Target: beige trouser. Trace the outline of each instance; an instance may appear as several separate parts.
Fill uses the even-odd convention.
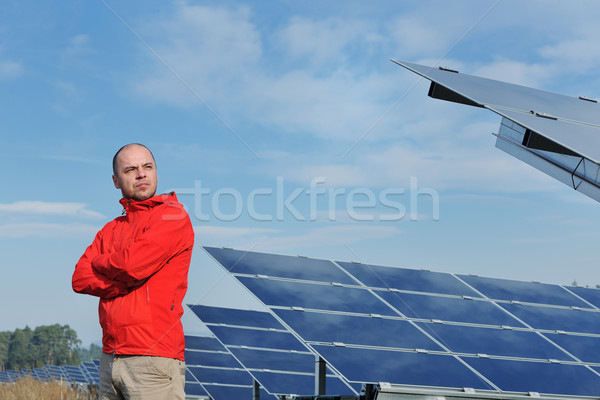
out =
[[[115,355],[102,353],[100,361],[100,400],[169,400],[173,399],[180,400],[185,400],[185,363],[180,360],[162,357],[146,356]]]

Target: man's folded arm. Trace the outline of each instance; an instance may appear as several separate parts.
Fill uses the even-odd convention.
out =
[[[109,278],[94,270],[91,263],[92,259],[99,254],[99,244],[101,240],[101,232],[99,232],[94,241],[86,250],[76,265],[72,278],[72,287],[75,292],[92,295],[102,298],[111,298],[128,292],[128,288],[126,283],[117,281]]]
[[[153,219],[144,233],[126,247],[113,253],[97,255],[92,261],[92,266],[95,271],[113,280],[130,283],[136,281],[141,281],[151,276],[163,267],[169,259],[186,250],[190,250],[193,243],[193,232],[189,218],[169,219],[164,219],[160,213]]]

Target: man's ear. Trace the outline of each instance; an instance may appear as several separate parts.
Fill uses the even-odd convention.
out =
[[[116,175],[113,174],[112,177],[114,185],[116,189],[121,189],[120,184],[119,186],[118,180],[116,176]]]

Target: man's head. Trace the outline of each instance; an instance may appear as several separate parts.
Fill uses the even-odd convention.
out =
[[[157,179],[156,164],[153,155],[148,148],[141,144],[133,143],[124,146],[118,150],[113,159],[113,181],[116,188],[121,190],[123,197],[138,200],[145,200],[156,195]]]

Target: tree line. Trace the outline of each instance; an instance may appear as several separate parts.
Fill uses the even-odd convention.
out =
[[[79,365],[83,361],[99,357],[100,347],[92,344],[89,350],[79,348],[81,342],[78,338],[76,332],[67,325],[54,324],[54,325],[39,326],[32,330],[27,326],[23,329],[17,329],[13,331],[0,331],[0,371],[40,368],[46,365]]]

